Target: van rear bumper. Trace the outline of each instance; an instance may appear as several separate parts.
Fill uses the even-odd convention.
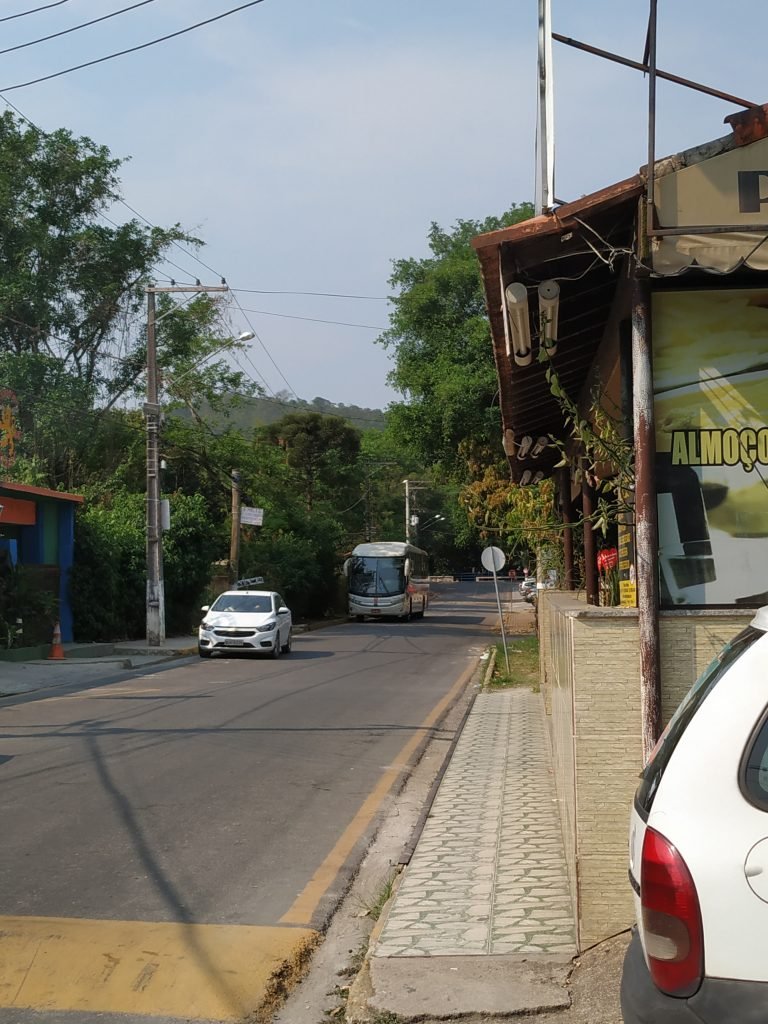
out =
[[[728,979],[706,978],[695,995],[686,999],[671,997],[659,991],[653,983],[644,958],[639,937],[635,930],[625,957],[621,982],[621,1008],[625,1024],[764,1024],[768,1019],[768,983]]]

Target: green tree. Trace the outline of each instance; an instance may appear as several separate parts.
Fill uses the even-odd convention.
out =
[[[99,218],[119,197],[119,159],[112,157],[107,148],[63,130],[45,134],[7,112],[0,115],[0,261],[3,267],[0,291],[0,350],[17,356],[35,352],[57,356],[86,381],[98,381],[101,363],[106,354],[115,355],[126,320],[136,316],[143,304],[142,289],[151,267],[175,241],[197,244],[176,225],[168,229],[144,226],[135,219],[117,227],[99,222]]]
[[[284,450],[286,463],[294,472],[296,485],[308,512],[312,511],[319,500],[330,501],[337,506],[351,497],[355,490],[357,460],[360,448],[360,433],[338,416],[326,416],[319,413],[291,413],[264,429],[264,435]]]
[[[467,455],[461,449],[468,444],[485,451],[486,462],[500,458],[500,419],[495,396],[498,387],[479,264],[471,245],[473,236],[527,219],[534,214],[530,204],[514,205],[506,214],[481,221],[462,220],[449,232],[433,223],[429,233],[430,257],[394,260],[391,284],[397,291],[392,300],[391,327],[378,341],[393,351],[395,365],[388,380],[406,399],[389,407],[390,426],[401,447],[421,463],[457,480],[468,479]]]

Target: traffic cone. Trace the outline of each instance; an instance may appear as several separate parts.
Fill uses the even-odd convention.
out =
[[[60,624],[57,620],[54,629],[51,650],[47,660],[64,660],[65,655],[62,644]]]

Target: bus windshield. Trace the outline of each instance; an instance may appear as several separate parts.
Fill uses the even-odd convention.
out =
[[[364,557],[354,556],[351,560],[349,579],[349,592],[361,596],[395,595],[405,593],[404,557]]]

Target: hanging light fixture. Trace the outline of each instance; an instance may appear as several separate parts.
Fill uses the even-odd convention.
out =
[[[541,435],[536,441],[532,448],[531,453],[531,458],[538,458],[549,445],[549,437]]]
[[[557,348],[560,287],[556,280],[548,280],[540,283],[538,287],[540,330],[541,343],[548,355],[555,355]]]
[[[520,441],[517,452],[517,458],[520,460],[524,460],[527,456],[533,444],[533,438],[529,435],[524,435]]]
[[[520,282],[514,282],[507,285],[504,292],[507,312],[512,339],[513,356],[516,363],[522,366],[529,365],[532,360],[532,347],[530,330],[527,288]]]

